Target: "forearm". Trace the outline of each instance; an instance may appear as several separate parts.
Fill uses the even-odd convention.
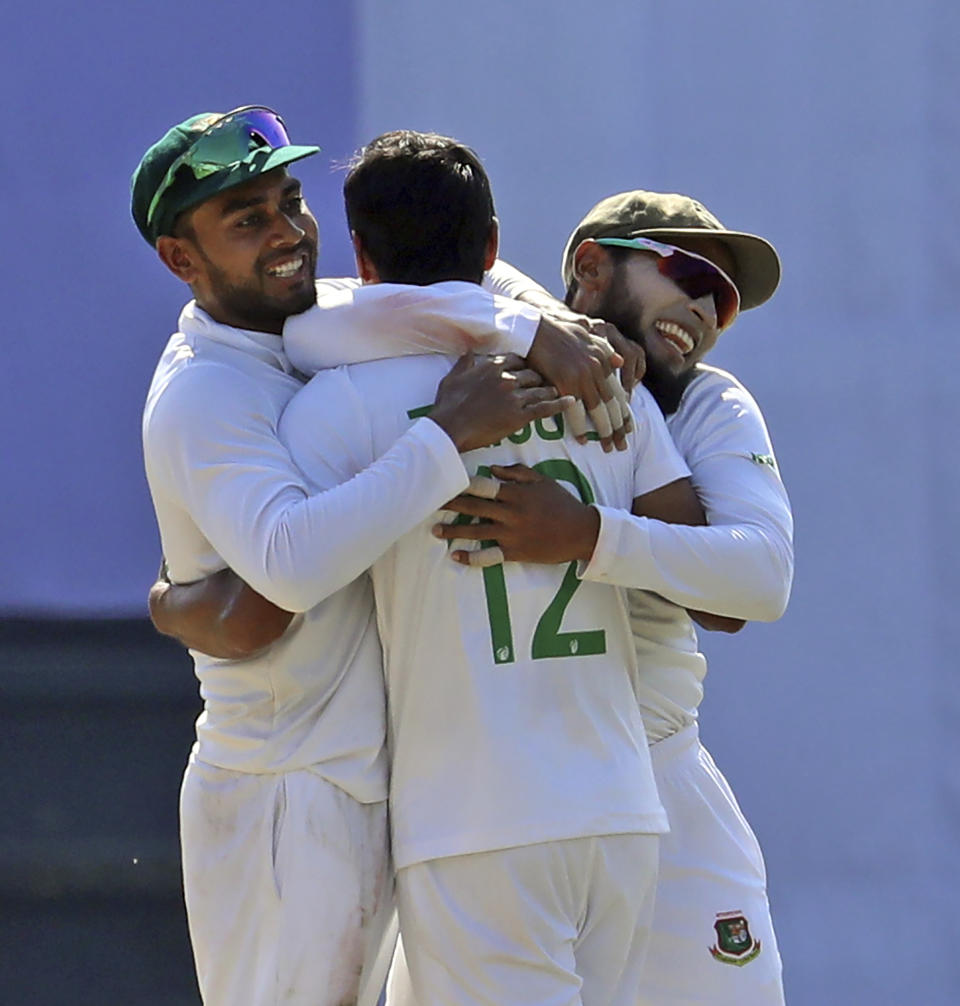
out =
[[[521,301],[536,307],[551,310],[561,309],[566,310],[565,305],[534,280],[504,260],[498,258],[489,271],[484,275],[483,287],[490,292],[505,297]]]
[[[149,597],[149,610],[155,628],[161,633],[175,638],[184,646],[221,659],[240,659],[248,657],[268,646],[282,635],[293,617],[292,613],[278,608],[259,595],[229,570],[223,570],[199,581],[175,586],[166,580],[158,580],[151,589]]]
[[[683,607],[749,621],[774,621],[785,611],[792,581],[793,559],[791,543],[766,528],[743,524],[696,527],[669,524],[600,506],[601,527],[593,557],[581,572],[582,579],[641,589],[650,590]]]
[[[317,305],[300,315],[289,317],[283,330],[286,355],[299,370],[310,375],[336,366],[408,355],[482,353],[524,356],[547,383],[584,403],[571,409],[569,420],[586,433],[584,410],[599,410],[591,418],[603,435],[605,450],[614,443],[622,449],[628,429],[622,426],[626,399],[618,384],[612,388],[608,377],[613,366],[620,367],[623,388],[630,389],[639,378],[640,352],[614,332],[594,330],[597,325],[569,312],[540,287],[504,263],[498,263],[512,277],[498,287],[513,296],[497,296],[487,292],[496,285],[486,276],[486,290],[474,283],[447,281],[424,286],[378,283],[356,288],[319,289]]]
[[[692,474],[693,483],[703,504],[709,527],[677,527],[671,515],[663,522],[643,518],[663,518],[663,514],[635,508],[634,515],[610,513],[601,522],[601,535],[586,576],[655,592],[693,612],[727,616],[736,619],[769,621],[780,617],[788,601],[793,575],[793,522],[788,498],[779,474],[762,415],[751,395],[728,374],[706,373],[692,385],[671,427]]]
[[[323,482],[308,484],[279,437],[276,420],[258,390],[222,368],[210,367],[185,376],[159,402],[146,425],[144,443],[147,472],[159,514],[170,513],[163,544],[173,580],[188,582],[198,578],[197,548],[214,553],[257,592],[287,611],[305,611],[356,578],[396,540],[469,483],[455,443],[429,418],[418,421],[378,460],[361,450],[348,471],[325,472]],[[362,409],[351,410],[347,401],[343,409],[310,427],[309,435],[321,443],[341,443],[346,432],[364,421]],[[175,525],[186,517],[193,527],[183,547]]]
[[[222,559],[259,593],[284,610],[306,611],[350,582],[368,568],[393,542],[427,517],[468,484],[468,477],[453,443],[434,423],[424,418],[402,436],[388,452],[341,485],[310,495],[288,486],[273,496],[263,490],[247,495],[231,480],[197,493],[204,499],[207,517],[202,528]]]
[[[298,369],[309,374],[335,366],[398,356],[437,353],[458,355],[467,351],[527,355],[541,318],[534,308],[505,297],[491,296],[477,285],[463,282],[447,282],[425,286],[374,284],[355,289],[330,290],[319,294],[317,306],[287,320],[283,333],[286,354]]]

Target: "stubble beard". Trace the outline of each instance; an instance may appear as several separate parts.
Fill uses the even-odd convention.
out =
[[[265,267],[258,261],[253,278],[240,285],[231,281],[224,272],[201,251],[208,267],[208,275],[212,291],[221,307],[243,323],[240,327],[256,331],[269,331],[281,329],[287,317],[305,312],[317,302],[315,282],[310,281],[302,291],[295,291],[285,297],[270,296],[264,292]],[[308,274],[312,279],[316,270],[317,248],[306,245],[302,250],[308,255]]]
[[[695,367],[689,367],[678,373],[674,373],[665,365],[656,360],[647,351],[646,339],[639,323],[641,313],[638,305],[632,303],[626,294],[618,295],[618,283],[614,280],[595,312],[600,318],[616,326],[623,336],[641,346],[646,354],[646,369],[642,382],[654,398],[665,417],[677,412],[684,392],[695,375]]]

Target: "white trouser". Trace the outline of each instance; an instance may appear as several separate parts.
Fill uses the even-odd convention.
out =
[[[781,964],[766,892],[766,875],[760,848],[728,784],[699,740],[695,725],[651,746],[651,756],[659,794],[668,816],[671,830],[660,842],[660,867],[651,940],[639,1006],[744,1006],[783,1006]]]
[[[567,840],[428,861],[397,871],[397,899],[404,947],[399,948],[387,990],[388,1006],[582,1006],[634,1006],[647,946],[656,880],[658,835],[627,834]]]
[[[392,892],[387,848],[385,803],[364,805],[309,770],[260,775],[230,771],[190,759],[181,789],[181,839],[186,908],[201,994],[206,1006],[336,1006],[356,999],[358,978],[373,935],[367,922],[376,916],[379,903]]]

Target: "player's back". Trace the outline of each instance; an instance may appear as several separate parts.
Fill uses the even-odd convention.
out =
[[[373,574],[387,673],[393,763],[391,791],[395,857],[399,868],[421,860],[588,835],[664,831],[665,821],[653,784],[644,732],[632,685],[635,661],[623,593],[612,587],[578,581],[575,563],[548,566],[511,563],[482,570],[458,565],[449,558],[447,545],[431,535],[432,518],[405,536],[374,565]],[[495,446],[471,452],[463,458],[470,473],[485,474],[491,464],[524,463],[557,480],[584,501],[628,508],[634,497],[683,475],[646,446],[651,436],[644,399],[630,451],[605,454],[597,442],[582,446],[564,434],[562,421],[537,421]],[[368,408],[372,455],[380,456],[433,399],[437,384],[450,368],[451,360],[436,356],[377,361],[348,368],[349,379]]]

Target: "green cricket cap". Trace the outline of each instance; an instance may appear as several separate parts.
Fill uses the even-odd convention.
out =
[[[674,243],[697,252],[697,238],[710,238],[721,242],[728,250],[734,262],[731,277],[739,289],[742,311],[758,306],[771,297],[779,284],[781,273],[780,259],[773,245],[762,237],[748,233],[728,230],[704,205],[686,195],[635,190],[611,196],[597,203],[586,215],[568,239],[563,255],[562,272],[565,287],[569,288],[573,279],[574,254],[583,240],[610,237],[626,238],[645,237],[668,244]]]
[[[178,169],[174,179],[162,193],[150,219],[150,209],[158,191],[164,184],[170,169],[212,125],[225,118],[245,111],[247,107],[228,113],[199,113],[174,126],[145,152],[131,179],[131,212],[139,232],[149,244],[155,246],[159,235],[171,234],[177,216],[221,192],[250,180],[258,175],[319,152],[321,147],[288,144],[257,146],[239,159],[198,179],[185,163]],[[274,116],[284,137],[285,129],[278,115],[270,109],[248,108]]]

